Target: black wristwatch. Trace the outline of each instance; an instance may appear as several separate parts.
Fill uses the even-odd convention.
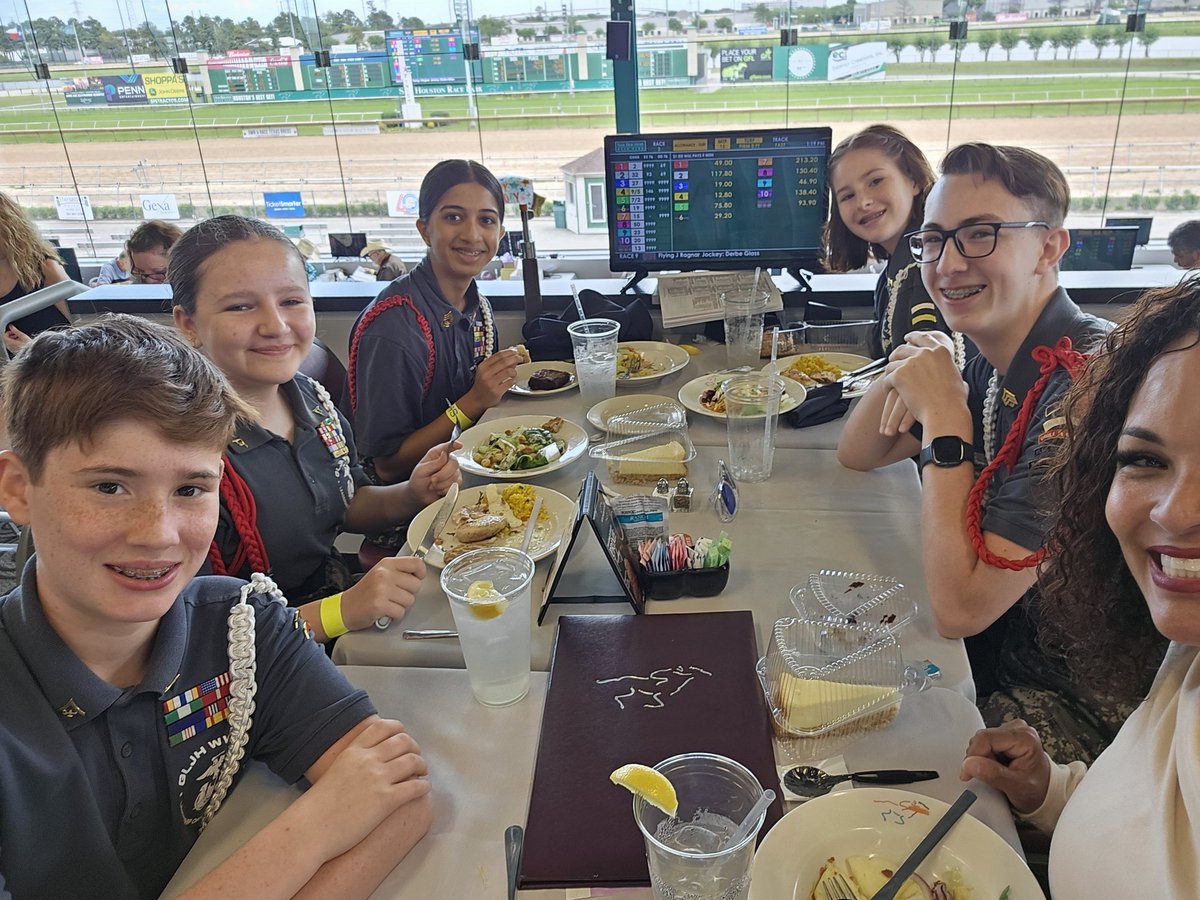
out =
[[[926,465],[931,463],[936,466],[950,468],[974,461],[974,446],[960,437],[954,435],[934,437],[929,444],[922,448],[919,459],[919,467],[922,472]]]

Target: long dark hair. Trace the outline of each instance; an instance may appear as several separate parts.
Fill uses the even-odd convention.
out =
[[[1039,577],[1044,610],[1039,638],[1046,650],[1064,656],[1073,673],[1089,685],[1118,697],[1136,697],[1162,656],[1166,641],[1154,626],[1144,598],[1123,557],[1121,548],[1105,517],[1105,506],[1115,473],[1117,443],[1134,396],[1151,365],[1179,339],[1200,332],[1200,276],[1193,276],[1172,287],[1146,292],[1072,386],[1064,400],[1066,438],[1057,449],[1050,473],[1056,494],[1057,518],[1050,536],[1052,554]]]
[[[922,224],[924,217],[925,197],[935,178],[930,164],[920,149],[902,132],[889,125],[875,124],[840,142],[829,158],[827,169],[830,186],[830,216],[824,230],[823,239],[829,268],[834,271],[846,271],[863,267],[871,254],[878,259],[888,259],[888,252],[881,246],[873,245],[852,233],[841,217],[832,185],[832,175],[838,163],[849,153],[856,150],[870,149],[882,152],[894,162],[902,173],[918,187],[919,191],[914,198],[906,230],[916,229]]]
[[[466,183],[475,183],[481,185],[492,195],[496,202],[499,219],[503,222],[505,202],[502,188],[496,177],[483,165],[472,160],[450,159],[438,163],[427,173],[421,184],[419,195],[419,220],[426,223],[442,197],[450,190],[458,185]]]
[[[283,245],[303,264],[303,260],[296,246],[276,227],[259,220],[236,215],[223,215],[201,221],[184,233],[171,247],[169,251],[167,281],[172,287],[174,305],[179,306],[191,317],[195,314],[197,292],[200,280],[200,270],[210,257],[232,243],[240,241],[271,240]]]

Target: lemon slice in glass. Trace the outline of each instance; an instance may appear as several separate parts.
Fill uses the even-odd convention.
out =
[[[472,582],[466,593],[466,598],[469,602],[469,610],[476,618],[484,620],[495,618],[501,615],[506,610],[509,601],[495,589],[493,582],[486,580]]]
[[[613,783],[624,787],[647,802],[671,816],[675,816],[678,808],[678,803],[674,787],[666,777],[655,769],[639,764],[627,764],[612,772],[609,778]]]

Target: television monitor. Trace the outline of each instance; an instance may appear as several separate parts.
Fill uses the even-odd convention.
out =
[[[70,279],[76,282],[85,284],[78,261],[76,250],[73,248],[67,248],[57,247],[56,250],[65,271]]]
[[[826,168],[831,148],[831,130],[828,126],[763,130],[607,135],[604,146],[610,265],[611,270],[643,273],[668,270],[738,269],[810,265],[821,257],[821,235],[828,211]]]
[[[1146,246],[1149,241],[1153,217],[1106,217],[1104,223],[1105,227],[1137,226],[1138,230],[1136,242],[1138,246]]]
[[[1139,230],[1136,226],[1109,228],[1069,228],[1071,244],[1060,262],[1060,269],[1064,271],[1099,270],[1130,270]]]
[[[367,241],[367,233],[355,232],[349,233],[329,233],[328,237],[330,245],[331,256],[335,258],[358,258],[366,247]]]

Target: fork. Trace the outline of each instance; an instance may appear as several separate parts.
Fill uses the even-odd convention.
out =
[[[457,441],[461,435],[462,429],[458,416],[453,416],[454,422],[450,436],[449,441],[451,444]],[[448,398],[445,400],[448,411],[453,411],[454,404]]]
[[[839,873],[835,872],[832,879],[827,879],[822,882],[822,886],[825,896],[825,900],[855,900],[855,894],[843,876]]]

